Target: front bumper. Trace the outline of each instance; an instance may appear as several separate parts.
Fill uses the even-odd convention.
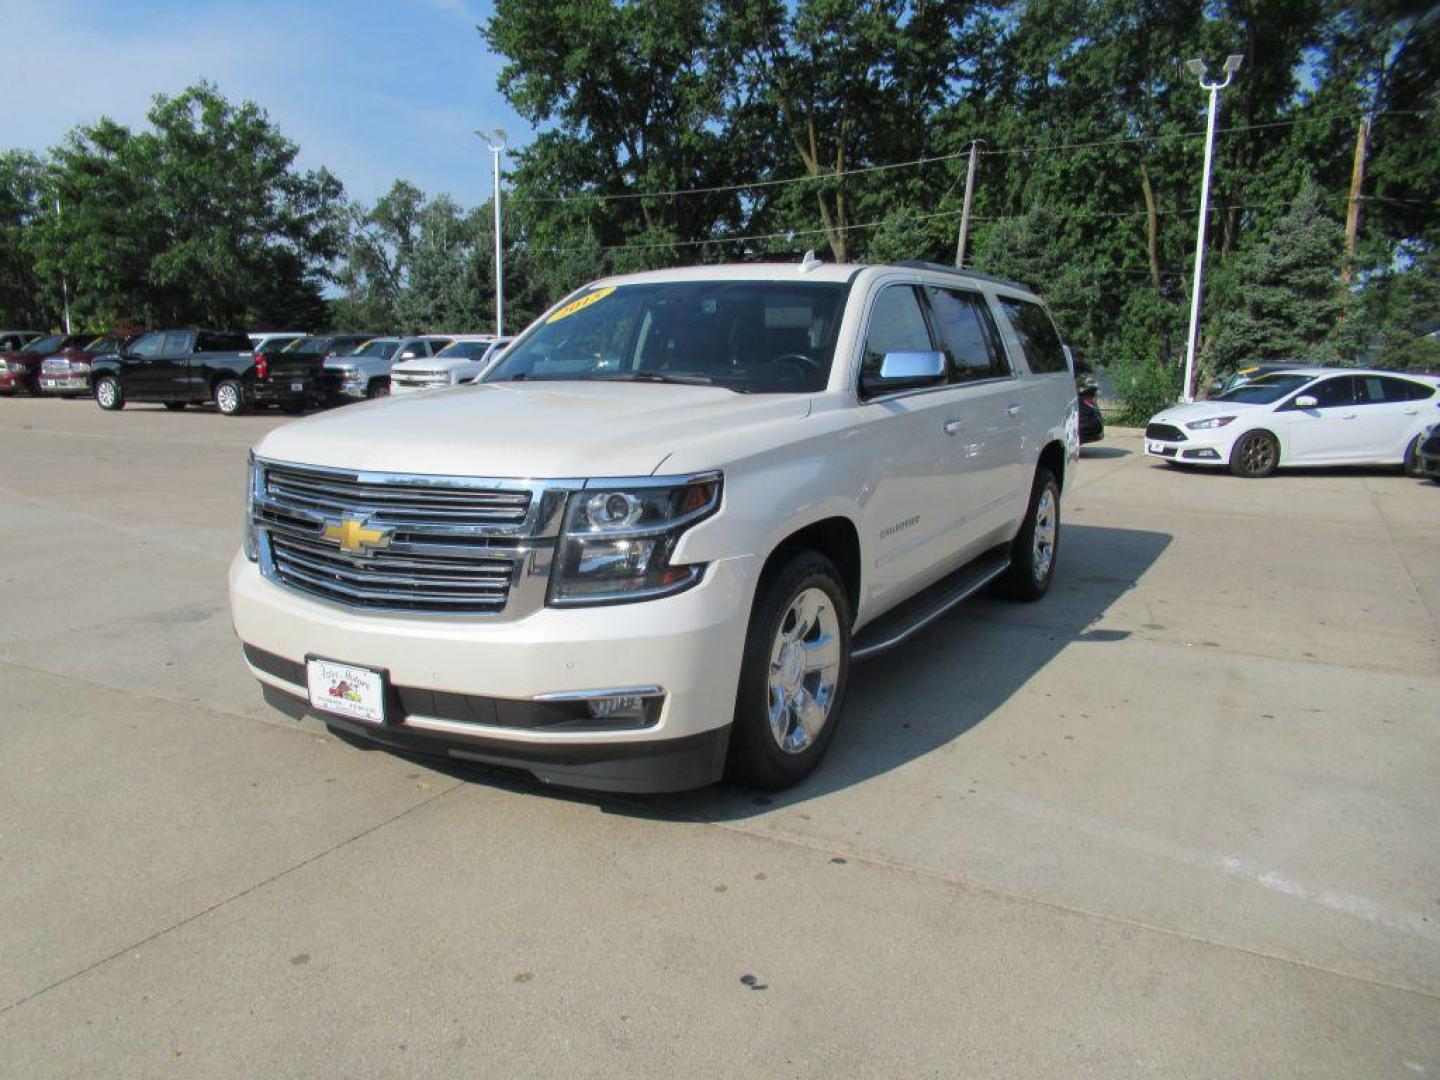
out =
[[[599,790],[660,792],[699,787],[717,780],[723,768],[753,587],[754,560],[747,557],[713,562],[700,585],[676,596],[634,604],[574,609],[544,608],[520,619],[444,618],[358,612],[308,597],[265,579],[241,553],[229,571],[232,617],[252,674],[269,688],[268,699],[288,695],[291,711],[310,712],[336,728],[388,746],[526,769],[544,781]],[[666,692],[656,721],[644,728],[612,729],[524,727],[496,719],[521,714],[543,695],[646,685],[660,686]],[[311,655],[385,670],[396,693],[387,723],[376,725],[311,710],[302,677],[304,659]],[[464,698],[502,704],[501,709],[457,706]]]
[[[88,374],[51,375],[42,374],[40,381],[42,393],[61,396],[81,394],[88,394],[91,390],[91,381]]]
[[[1141,442],[1144,456],[1173,463],[1178,462],[1191,465],[1227,467],[1229,462],[1230,450],[1233,443],[1233,438],[1214,439],[1202,437],[1210,433],[1203,432],[1190,435],[1185,441],[1179,442],[1146,438]]]

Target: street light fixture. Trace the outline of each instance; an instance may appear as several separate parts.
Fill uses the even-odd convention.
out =
[[[1202,89],[1209,91],[1207,127],[1197,239],[1186,355],[1182,401],[1189,402],[1194,400],[1192,389],[1195,357],[1198,336],[1205,238],[1209,204],[1209,188],[1218,102],[1218,92],[1228,86],[1243,62],[1243,56],[1231,54],[1223,63],[1224,80],[1220,82],[1206,82],[1207,65],[1201,59],[1192,59],[1185,65],[1199,80]]]
[[[501,175],[500,158],[507,148],[506,136],[503,130],[497,128],[489,133],[478,130],[474,133],[486,142],[493,155],[493,191],[495,248],[496,326],[496,338],[503,336],[503,304],[504,300],[501,192]]]

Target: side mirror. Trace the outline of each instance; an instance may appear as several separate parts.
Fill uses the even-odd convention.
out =
[[[892,351],[884,355],[879,373],[862,376],[862,389],[870,394],[922,388],[943,382],[945,375],[945,355],[938,351],[918,351]]]
[[[1316,397],[1307,394],[1297,397],[1293,403],[1295,408],[1303,410],[1316,409],[1319,403]]]

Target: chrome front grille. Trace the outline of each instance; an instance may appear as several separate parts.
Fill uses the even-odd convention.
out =
[[[577,485],[567,481],[544,483],[335,470],[260,461],[252,482],[252,515],[259,537],[261,571],[273,581],[323,600],[365,610],[454,615],[517,616],[542,606],[557,531],[567,495]]]
[[[52,375],[69,374],[71,369],[69,360],[63,357],[50,357],[42,360],[41,369],[43,374]]]
[[[404,387],[425,388],[449,386],[450,381],[449,373],[436,371],[408,371],[402,372],[392,371],[392,382]]]

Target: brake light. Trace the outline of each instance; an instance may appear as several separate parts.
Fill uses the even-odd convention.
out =
[[[268,358],[262,353],[257,353],[254,358],[255,362],[255,377],[262,380],[268,378]]]

